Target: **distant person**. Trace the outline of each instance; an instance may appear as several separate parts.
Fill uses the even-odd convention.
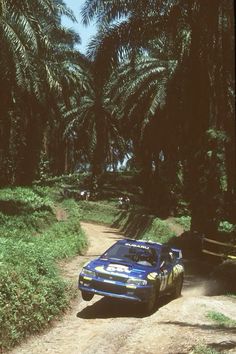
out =
[[[118,206],[121,210],[123,208],[123,204],[124,202],[123,197],[119,197],[118,200]]]
[[[90,191],[86,191],[85,198],[86,202],[87,201],[90,199],[90,195],[91,195]]]
[[[125,210],[129,209],[130,203],[130,198],[126,195],[124,196],[122,196],[118,198],[118,207],[121,209],[127,209]]]
[[[126,195],[124,198],[124,205],[125,209],[129,209],[130,205],[130,198]]]
[[[80,196],[82,200],[84,200],[88,201],[90,197],[90,192],[86,190],[84,190],[80,192]]]

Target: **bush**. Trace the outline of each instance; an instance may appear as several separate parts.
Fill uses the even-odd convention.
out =
[[[63,281],[59,277],[56,269],[51,257],[43,247],[39,248],[38,244],[30,243],[26,243],[22,241],[16,242],[14,240],[0,239],[1,255],[0,284],[0,310],[1,308],[0,319],[1,334],[0,343],[1,347],[9,348],[19,342],[28,333],[36,332],[46,325],[49,321],[67,307],[70,297],[70,287]]]
[[[176,236],[175,234],[166,223],[165,221],[158,218],[155,218],[149,228],[142,236],[143,239],[149,240],[157,242],[164,243],[168,242],[171,238]]]
[[[34,190],[27,188],[23,188],[17,187],[19,188],[8,188],[0,190],[0,209],[3,213],[5,212],[11,215],[17,213],[17,214],[26,212],[30,212],[38,210],[51,210],[53,203],[51,199],[45,195],[42,198],[37,191],[38,190]]]
[[[0,265],[0,325],[1,329],[0,342],[0,348],[9,348],[17,343],[29,333],[36,332],[47,325],[51,320],[67,307],[73,293],[71,286],[59,277],[54,260],[75,255],[86,247],[86,241],[79,223],[80,214],[75,201],[65,201],[60,207],[67,211],[67,218],[59,222],[52,213],[53,202],[44,189],[35,191],[19,188],[19,195],[16,188],[11,194],[10,190],[0,192],[3,201],[7,200],[11,202],[14,198],[22,203],[24,211],[19,210],[19,215],[8,215],[5,210],[0,215]],[[45,205],[50,206],[50,210],[38,210]]]
[[[227,221],[221,221],[219,225],[218,231],[219,230],[221,232],[228,232],[230,233],[236,231],[236,226],[232,224]]]
[[[191,217],[189,216],[183,216],[179,217],[176,217],[174,220],[184,228],[184,231],[188,231],[190,230],[191,222]]]

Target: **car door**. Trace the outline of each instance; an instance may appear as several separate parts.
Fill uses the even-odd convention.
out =
[[[161,279],[160,284],[160,291],[162,292],[166,291],[172,286],[173,280],[173,262],[172,255],[169,248],[164,248],[161,253],[160,258],[160,277]]]

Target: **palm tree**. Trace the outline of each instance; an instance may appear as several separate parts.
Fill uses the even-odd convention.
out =
[[[111,2],[94,0],[90,2],[86,2],[83,10],[84,22],[96,18],[100,25],[100,33],[91,43],[89,53],[96,63],[98,71],[103,77],[107,76],[113,65],[123,59],[131,58],[131,64],[139,49],[147,51],[153,43],[164,42],[164,50],[157,51],[160,60],[163,55],[176,62],[175,72],[168,80],[168,87],[165,108],[165,120],[176,127],[176,134],[179,144],[175,147],[184,170],[186,190],[192,213],[192,230],[215,232],[219,220],[219,211],[223,193],[221,185],[222,173],[215,165],[219,165],[219,142],[224,131],[228,137],[225,141],[225,154],[228,168],[227,175],[228,187],[235,196],[235,187],[231,185],[232,178],[235,174],[235,169],[232,165],[235,155],[235,149],[230,149],[234,144],[235,140],[229,128],[233,123],[232,99],[233,65],[232,55],[233,51],[233,2],[218,0],[214,2],[202,0],[160,1],[144,1],[120,0]],[[209,189],[208,175],[215,178]],[[210,160],[209,149],[215,145]],[[169,138],[168,146],[173,155]],[[150,151],[149,154],[156,152],[156,148]],[[206,205],[206,210],[198,205]],[[166,124],[167,130],[171,125]],[[216,134],[211,134],[212,129]]]
[[[62,28],[60,21],[61,13],[74,19],[72,12],[68,9],[62,1],[49,1],[39,0],[33,3],[26,0],[20,2],[0,0],[0,46],[1,50],[0,59],[0,69],[1,73],[0,92],[1,108],[0,117],[3,139],[0,147],[2,151],[1,161],[5,166],[5,181],[17,182],[30,182],[35,175],[36,167],[38,161],[42,134],[46,123],[51,113],[59,110],[58,101],[62,104],[66,96],[65,91],[71,90],[78,78],[75,72],[75,66],[79,64],[78,55],[72,50],[72,44],[79,39],[77,35]],[[10,164],[14,165],[15,171],[9,168]],[[19,173],[17,178],[12,175]],[[10,159],[15,160],[9,164]],[[20,176],[24,170],[24,176]]]
[[[124,156],[124,147],[123,140],[119,133],[119,127],[112,113],[113,105],[110,104],[110,101],[106,94],[107,92],[107,86],[97,86],[96,73],[94,70],[94,63],[87,60],[87,68],[81,72],[82,76],[83,89],[84,91],[81,98],[74,105],[71,110],[67,111],[65,116],[68,120],[66,132],[67,136],[74,136],[79,161],[90,163],[92,170],[92,184],[95,185],[99,179],[99,177],[105,169],[107,165],[116,163],[117,159],[121,160]]]
[[[131,64],[123,64],[114,74],[114,79],[109,86],[110,95],[114,106],[118,108],[116,115],[121,122],[123,135],[132,142],[134,156],[136,163],[139,161],[139,166],[142,172],[142,185],[146,202],[157,208],[159,205],[163,210],[163,198],[167,199],[172,190],[166,190],[165,197],[160,197],[161,191],[165,190],[161,184],[160,166],[165,164],[159,159],[165,151],[165,159],[169,158],[167,126],[163,111],[165,104],[167,89],[167,84],[174,72],[176,63],[172,61],[157,58],[149,55],[146,52],[140,55]],[[169,182],[168,189],[172,188]],[[155,178],[156,188],[153,184]],[[154,198],[155,193],[158,197]]]

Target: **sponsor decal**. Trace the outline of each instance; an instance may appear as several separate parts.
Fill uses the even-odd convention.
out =
[[[126,246],[135,247],[135,248],[148,249],[146,250],[150,249],[150,247],[146,245],[137,244],[129,243],[125,243]]]
[[[172,272],[168,274],[168,271],[166,270],[163,272],[162,272],[160,276],[159,275],[161,281],[160,290],[163,291],[167,286],[171,285],[174,280],[178,277],[180,273],[182,273],[184,269],[182,265],[178,264],[174,266]]]
[[[169,274],[167,282],[168,285],[171,285],[173,281],[173,273],[172,272],[170,273]]]
[[[116,264],[109,264],[105,270],[104,266],[98,266],[94,269],[100,273],[106,274],[115,273],[129,273],[131,272],[127,266]]]
[[[128,267],[123,265],[115,264],[110,264],[107,268],[106,270],[109,272],[117,272],[126,273],[130,273],[130,271]]]
[[[161,282],[160,289],[161,291],[165,289],[167,285],[168,275],[169,274],[165,274],[165,276],[163,272],[161,275]]]
[[[182,273],[184,269],[182,265],[178,264],[174,266],[173,271],[173,277],[175,280],[176,276],[177,278],[179,274]]]

